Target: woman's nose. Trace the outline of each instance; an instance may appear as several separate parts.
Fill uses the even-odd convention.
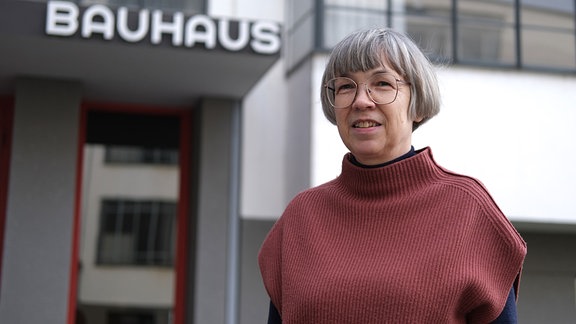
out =
[[[356,109],[364,109],[374,107],[374,103],[369,94],[370,90],[367,86],[366,84],[360,84],[357,89],[357,91],[356,95],[352,104],[352,107]]]

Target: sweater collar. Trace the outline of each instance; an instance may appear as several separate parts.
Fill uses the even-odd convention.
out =
[[[413,145],[411,148],[407,153],[390,161],[375,165],[365,165],[359,162],[352,154],[348,154],[349,157],[351,162],[356,165],[365,168],[377,168],[386,166],[397,162],[407,158],[415,155],[416,153]]]
[[[412,156],[404,158],[399,161],[376,168],[367,168],[356,165],[351,161],[351,153],[346,154],[343,159],[342,166],[342,172],[337,179],[349,194],[365,197],[380,197],[384,195],[396,194],[405,190],[412,190],[418,187],[423,186],[437,178],[444,172],[435,162],[430,148],[428,147],[415,151]]]

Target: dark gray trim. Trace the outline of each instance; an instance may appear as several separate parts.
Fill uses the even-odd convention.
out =
[[[459,46],[458,35],[459,26],[458,25],[458,11],[457,0],[452,0],[451,21],[452,29],[451,27],[452,33],[452,63],[456,64],[459,63],[458,46]]]
[[[316,51],[320,50],[324,48],[324,15],[325,9],[324,4],[324,0],[315,0],[315,28],[314,35],[315,33],[314,42],[314,50]]]
[[[388,9],[386,13],[387,13],[387,27],[389,28],[393,28],[392,21],[393,14],[392,13],[392,0],[387,0],[387,7]]]
[[[521,69],[523,65],[522,58],[522,35],[521,28],[522,30],[521,17],[521,5],[520,0],[514,0],[514,9],[515,19],[514,23],[515,31],[515,40],[516,68]]]

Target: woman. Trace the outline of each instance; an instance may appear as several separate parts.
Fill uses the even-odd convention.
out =
[[[429,148],[415,151],[411,144],[411,132],[438,113],[440,104],[439,91],[433,67],[414,43],[405,35],[386,29],[371,29],[350,34],[333,49],[324,73],[321,96],[324,114],[338,129],[340,137],[350,152],[343,157],[341,176],[329,182],[301,193],[292,200],[263,243],[259,256],[259,262],[265,286],[271,299],[269,323],[514,323],[516,316],[515,300],[526,249],[525,243],[479,181],[450,172],[437,165]]]

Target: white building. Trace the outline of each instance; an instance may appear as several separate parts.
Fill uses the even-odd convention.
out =
[[[296,192],[337,177],[344,149],[335,128],[324,119],[319,103],[320,79],[329,48],[350,31],[367,26],[387,26],[408,32],[438,64],[443,100],[442,112],[414,133],[414,147],[431,146],[437,161],[448,169],[480,179],[529,244],[518,304],[520,323],[568,323],[576,320],[576,196],[575,146],[576,60],[575,3],[571,0],[540,1],[389,0],[385,1],[289,0],[132,1],[128,0],[40,1],[7,0],[0,3],[0,249],[0,323],[72,323],[81,316],[89,323],[265,323],[268,303],[255,258],[266,233]]]

